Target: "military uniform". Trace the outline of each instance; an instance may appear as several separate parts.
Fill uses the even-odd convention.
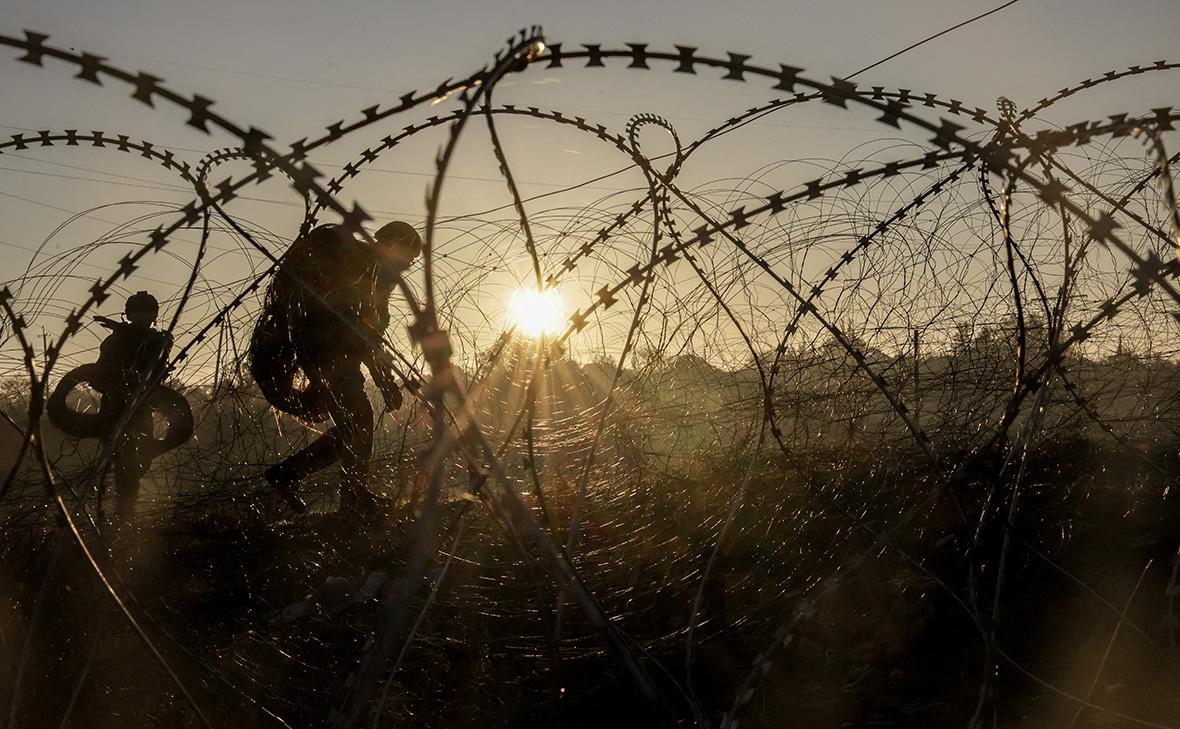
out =
[[[267,477],[274,484],[287,487],[340,460],[342,473],[340,490],[342,506],[351,507],[359,500],[373,498],[366,485],[374,431],[374,414],[364,387],[365,380],[360,367],[365,364],[386,393],[392,377],[381,355],[379,341],[391,318],[387,307],[392,287],[379,275],[379,266],[365,244],[356,240],[340,226],[322,226],[310,232],[312,247],[308,261],[297,260],[286,262],[301,281],[290,279],[278,285],[287,286],[297,306],[289,322],[299,365],[334,423],[332,427],[302,450],[268,470]],[[313,260],[331,264],[329,268],[309,264]],[[392,392],[400,403],[396,384]]]
[[[156,375],[164,365],[171,346],[171,335],[143,325],[111,322],[113,332],[101,343],[98,364],[107,375],[102,383],[93,383],[103,396],[102,410],[113,426],[125,418],[125,412],[132,398],[140,394],[141,385]],[[141,406],[127,420],[113,451],[113,464],[116,488],[116,512],[120,522],[130,521],[140,486],[140,479],[147,471],[155,454],[152,445],[154,438],[151,408]]]

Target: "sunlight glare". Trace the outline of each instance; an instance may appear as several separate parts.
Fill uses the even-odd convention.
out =
[[[508,313],[508,324],[515,327],[519,333],[529,337],[556,336],[563,331],[565,324],[565,304],[556,290],[551,288],[540,291],[521,288],[514,292],[509,302]]]

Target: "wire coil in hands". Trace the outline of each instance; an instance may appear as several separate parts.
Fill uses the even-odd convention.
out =
[[[68,371],[57,384],[47,402],[47,413],[51,422],[64,433],[76,438],[97,438],[105,436],[115,424],[120,413],[108,394],[121,386],[114,373],[96,363],[89,363]],[[163,385],[156,385],[145,398],[142,406],[165,420],[166,426],[162,435],[153,438],[149,445],[156,456],[177,447],[193,437],[194,419],[189,402],[178,392]],[[82,384],[88,384],[103,397],[96,412],[86,412],[73,409],[68,403],[68,396]]]

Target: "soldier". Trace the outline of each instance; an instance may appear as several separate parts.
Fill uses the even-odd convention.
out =
[[[101,342],[97,368],[101,375],[92,383],[102,396],[104,417],[112,424],[123,420],[126,424],[114,449],[112,458],[116,485],[116,519],[122,526],[130,523],[134,513],[142,476],[146,473],[155,454],[152,409],[143,401],[145,383],[154,382],[162,372],[173,341],[170,334],[154,327],[160,309],[158,302],[148,291],[140,291],[127,298],[124,311],[126,322],[119,322],[103,317],[96,317],[97,321],[112,332]],[[142,399],[135,411],[128,415],[125,411],[133,399],[138,397]]]
[[[376,247],[372,249],[352,236],[344,226],[321,225],[296,242],[284,258],[268,294],[268,310],[260,320],[252,345],[252,369],[269,401],[277,408],[305,417],[322,410],[332,419],[332,427],[302,450],[266,470],[265,477],[296,513],[307,509],[296,488],[303,479],[339,460],[341,464],[340,511],[373,513],[387,505],[366,487],[375,418],[365,390],[361,365],[368,368],[390,409],[400,408],[402,399],[389,356],[380,347],[381,336],[391,320],[387,304],[397,275],[407,270],[422,250],[422,241],[412,226],[400,221],[387,224],[375,234]],[[287,351],[310,384],[303,392],[292,390],[294,370],[281,360]]]

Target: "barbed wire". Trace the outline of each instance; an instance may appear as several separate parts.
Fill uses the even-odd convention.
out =
[[[1021,520],[1046,480],[1067,491],[1099,478],[1055,462],[1051,448],[1116,448],[1140,468],[1139,491],[1117,503],[1169,502],[1177,464],[1155,453],[1180,437],[1174,389],[1180,226],[1166,143],[1180,112],[1164,107],[1027,131],[1056,102],[1125,78],[1178,67],[1163,61],[1089,78],[1025,109],[1001,97],[998,115],[936,94],[813,80],[793,65],[754,65],[746,54],[706,55],[691,46],[562,47],[533,27],[516,33],[484,68],[328,125],[321,135],[278,146],[263,129],[221,116],[210,98],[171,90],[152,74],[123,71],[97,55],[54,47],[39,33],[0,37],[27,65],[71,67],[77,79],[188,113],[187,127],[238,140],[191,163],[159,145],[117,133],[68,129],[12,134],[0,152],[77,148],[133,154],[174,174],[194,199],[114,227],[106,237],[44,260],[1,290],[6,423],[16,439],[0,497],[8,558],[31,546],[34,556],[6,575],[23,640],[12,664],[9,727],[55,670],[33,648],[58,582],[86,583],[64,557],[62,533],[173,687],[145,678],[143,691],[180,691],[192,714],[169,714],[176,725],[240,722],[242,700],[272,724],[327,722],[341,728],[416,718],[394,694],[428,702],[447,693],[420,680],[459,664],[481,710],[503,707],[480,688],[494,645],[502,674],[556,709],[594,694],[569,665],[595,665],[634,690],[653,723],[735,727],[774,676],[773,661],[876,568],[925,586],[918,603],[947,600],[979,641],[977,695],[959,703],[969,727],[1009,709],[1019,692],[997,678],[1000,664],[1082,709],[1145,726],[1175,726],[1174,703],[1134,710],[1103,705],[1084,693],[1006,646],[1015,555],[1061,575],[1148,646],[1152,668],[1176,676],[1174,627],[1169,645],[1041,543],[1045,533]],[[300,236],[328,214],[370,246],[369,212],[340,198],[382,155],[445,128],[424,208],[422,280],[394,279],[410,318],[408,344],[356,330],[371,349],[392,352],[410,403],[380,419],[373,482],[400,504],[399,518],[362,534],[341,515],[278,519],[259,476],[295,434],[317,435],[311,424],[272,410],[242,366],[261,291],[279,269],[286,240],[229,208],[250,187],[283,175],[303,206]],[[49,383],[87,354],[85,317],[140,278],[148,259],[171,254],[187,269],[166,328],[179,342],[163,374],[197,411],[194,440],[158,459],[138,520],[184,542],[138,564],[111,540],[102,512],[104,475],[134,407],[96,444],[65,438],[42,423]],[[491,102],[500,79],[538,66],[562,74],[578,63],[768,85],[775,96],[688,140],[660,115],[638,112],[621,131],[562,111]],[[870,112],[884,128],[923,135],[924,142],[872,144],[841,160],[786,160],[702,184],[681,181],[697,151],[759,119],[816,101],[834,113]],[[520,193],[501,125],[517,118],[577,133],[645,182],[579,207],[539,209]],[[470,121],[482,121],[511,204],[511,218],[441,217],[442,191]],[[486,307],[520,271],[524,290],[579,289],[586,293],[561,330],[531,341],[497,324]],[[250,643],[233,647],[205,635],[199,587],[170,595],[168,577],[144,578],[147,563],[179,568],[200,555],[223,635]],[[379,137],[327,181],[307,155],[345,139],[376,138],[398,114],[449,101],[457,107]],[[112,647],[110,617],[71,628],[93,645],[76,679],[75,700]],[[1176,544],[1167,542],[1167,615],[1174,622]],[[223,282],[211,260],[225,254],[249,261]],[[79,266],[98,266],[104,275],[74,300]],[[312,510],[330,511],[329,483],[313,484]],[[213,174],[238,161],[253,171],[211,183]],[[1134,135],[1149,140],[1149,159],[1125,151]],[[96,256],[116,244],[131,248],[112,265]],[[706,688],[702,664],[727,675]],[[464,662],[447,654],[457,644],[474,653]],[[174,253],[177,242],[196,243],[195,255]]]

